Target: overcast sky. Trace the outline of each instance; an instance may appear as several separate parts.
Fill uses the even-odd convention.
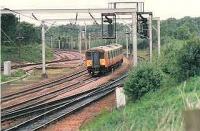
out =
[[[189,16],[196,17],[200,16],[200,0],[143,0],[145,3],[145,11],[153,11],[154,16],[158,16],[162,18],[160,19],[165,19],[173,17],[178,18],[184,17],[185,16]],[[122,0],[0,0],[0,4],[2,7],[6,7],[12,9],[18,9],[37,8],[107,8],[107,4],[108,2],[117,1],[124,1]],[[123,0],[126,1],[134,1],[132,0]]]

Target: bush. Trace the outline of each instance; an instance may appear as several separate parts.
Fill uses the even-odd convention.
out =
[[[24,70],[20,69],[18,70],[17,70],[13,73],[10,75],[13,77],[20,77],[26,74],[26,72]]]
[[[179,67],[177,65],[177,59],[179,52],[182,47],[184,43],[185,42],[179,41],[174,41],[172,42],[167,44],[163,46],[161,51],[161,55],[158,60],[154,61],[155,62],[161,67],[161,69],[165,74],[170,75],[170,76],[175,78],[175,80],[179,71]]]
[[[145,39],[138,39],[138,46],[137,44],[138,49],[144,49],[148,48],[148,41]]]
[[[139,99],[139,98],[150,91],[154,91],[160,88],[162,82],[163,76],[161,70],[158,68],[149,63],[142,63],[136,67],[130,72],[127,80],[126,80],[124,89],[126,94],[132,99],[135,100]]]
[[[2,65],[4,61],[8,61],[21,62],[41,62],[42,58],[42,48],[40,44],[34,43],[35,44],[24,45],[18,46],[13,44],[12,46],[4,46],[6,45],[1,46],[1,63]],[[48,47],[46,47],[46,57],[47,61],[52,60],[53,58],[53,50]],[[19,53],[20,51],[20,55]]]
[[[177,60],[177,64],[180,69],[179,74],[178,72],[178,77],[179,81],[181,81],[185,80],[190,77],[197,75],[200,75],[200,39],[192,39],[194,40],[189,40],[181,49],[178,54]]]

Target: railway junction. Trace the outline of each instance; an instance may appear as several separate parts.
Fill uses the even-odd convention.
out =
[[[117,97],[116,90],[123,87],[123,82],[126,78],[128,72],[132,66],[137,66],[137,62],[144,60],[152,61],[152,29],[153,31],[152,21],[156,21],[157,25],[155,29],[157,36],[157,41],[158,57],[160,53],[160,19],[153,17],[153,12],[145,12],[144,7],[144,2],[114,2],[108,4],[108,8],[88,9],[13,9],[5,8],[1,9],[1,14],[11,13],[17,15],[31,16],[33,19],[41,24],[42,63],[30,63],[10,66],[12,70],[18,69],[22,69],[28,73],[32,72],[35,69],[42,71],[42,78],[36,82],[22,85],[17,89],[15,85],[11,87],[12,81],[8,83],[1,83],[2,88],[1,103],[1,128],[6,131],[17,130],[21,131],[34,130],[77,130],[84,124],[91,120],[103,110],[111,110],[117,106]],[[127,29],[126,34],[122,34],[126,40],[126,44],[123,50],[123,64],[117,68],[111,68],[111,71],[103,75],[91,76],[87,70],[87,59],[85,56],[85,52],[92,47],[91,41],[94,36],[90,34],[85,23],[84,29],[80,28],[77,43],[70,43],[69,48],[67,49],[62,49],[60,40],[58,44],[58,48],[54,49],[54,61],[46,61],[45,54],[46,38],[46,34],[51,27],[58,21],[71,21],[73,20],[90,24],[92,22],[97,24],[100,23],[102,31],[100,37],[95,37],[109,44],[115,43],[120,44],[118,41],[120,36],[116,31],[117,23],[124,22],[126,21]],[[137,49],[137,41],[138,37],[144,37],[148,40],[149,46],[149,51],[144,55],[148,57],[140,56]],[[57,68],[70,68],[70,71],[58,76],[51,78],[47,72],[48,69],[55,69]],[[51,16],[44,16],[48,14],[70,14],[76,14],[76,18],[54,18]],[[132,5],[132,8],[125,7],[121,8],[117,7],[122,4]],[[72,46],[78,46],[78,51],[71,48]],[[78,14],[83,14],[84,17],[78,17]],[[52,48],[52,39],[50,45]],[[113,58],[114,58],[114,54],[111,53]],[[1,68],[2,72],[5,69]]]

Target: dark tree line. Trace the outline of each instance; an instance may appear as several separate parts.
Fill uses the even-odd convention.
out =
[[[170,39],[187,40],[194,37],[200,37],[200,17],[193,18],[191,17],[185,17],[180,19],[170,18],[166,20],[162,21],[161,22],[161,37],[162,43],[166,43],[164,42],[168,39]]]
[[[35,25],[25,22],[20,22],[19,20],[15,15],[11,14],[2,14],[1,19],[1,37],[1,41],[2,45],[17,44],[28,44],[39,43],[41,38],[40,27],[36,27]]]
[[[1,27],[2,35],[1,40],[2,44],[16,43],[26,44],[41,43],[41,27],[25,22],[19,22],[19,20],[15,15],[11,14],[2,14],[1,19],[2,22]],[[189,39],[193,37],[199,37],[200,35],[200,17],[194,18],[189,17],[185,17],[181,19],[170,18],[166,20],[161,21],[161,44],[167,43],[166,42],[170,39],[174,39],[185,40]],[[81,27],[83,30],[85,26],[81,26],[72,24],[68,24],[64,25],[56,26],[51,27],[49,31],[46,34],[47,41],[51,37],[49,36],[53,36],[53,39],[57,41],[60,37],[60,40],[66,41],[67,38],[73,37],[73,39],[78,39],[78,33]],[[101,25],[98,25],[94,24],[92,25],[88,25],[87,28],[87,32],[92,32],[97,35],[101,36]],[[117,23],[117,32],[121,34],[125,34],[127,27],[126,25]],[[147,40],[143,40],[139,39],[138,46],[140,48],[146,48],[148,45]],[[157,38],[154,30],[153,32],[154,36],[153,39],[153,43],[156,43]]]

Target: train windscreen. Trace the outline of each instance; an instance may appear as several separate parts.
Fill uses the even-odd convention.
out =
[[[91,52],[86,52],[86,59],[89,59],[90,61],[91,57]]]
[[[102,52],[100,52],[100,59],[104,59],[104,53]]]
[[[86,59],[91,60],[91,56],[92,52],[86,52]],[[100,58],[100,59],[104,59],[104,53],[103,52],[99,52]]]

